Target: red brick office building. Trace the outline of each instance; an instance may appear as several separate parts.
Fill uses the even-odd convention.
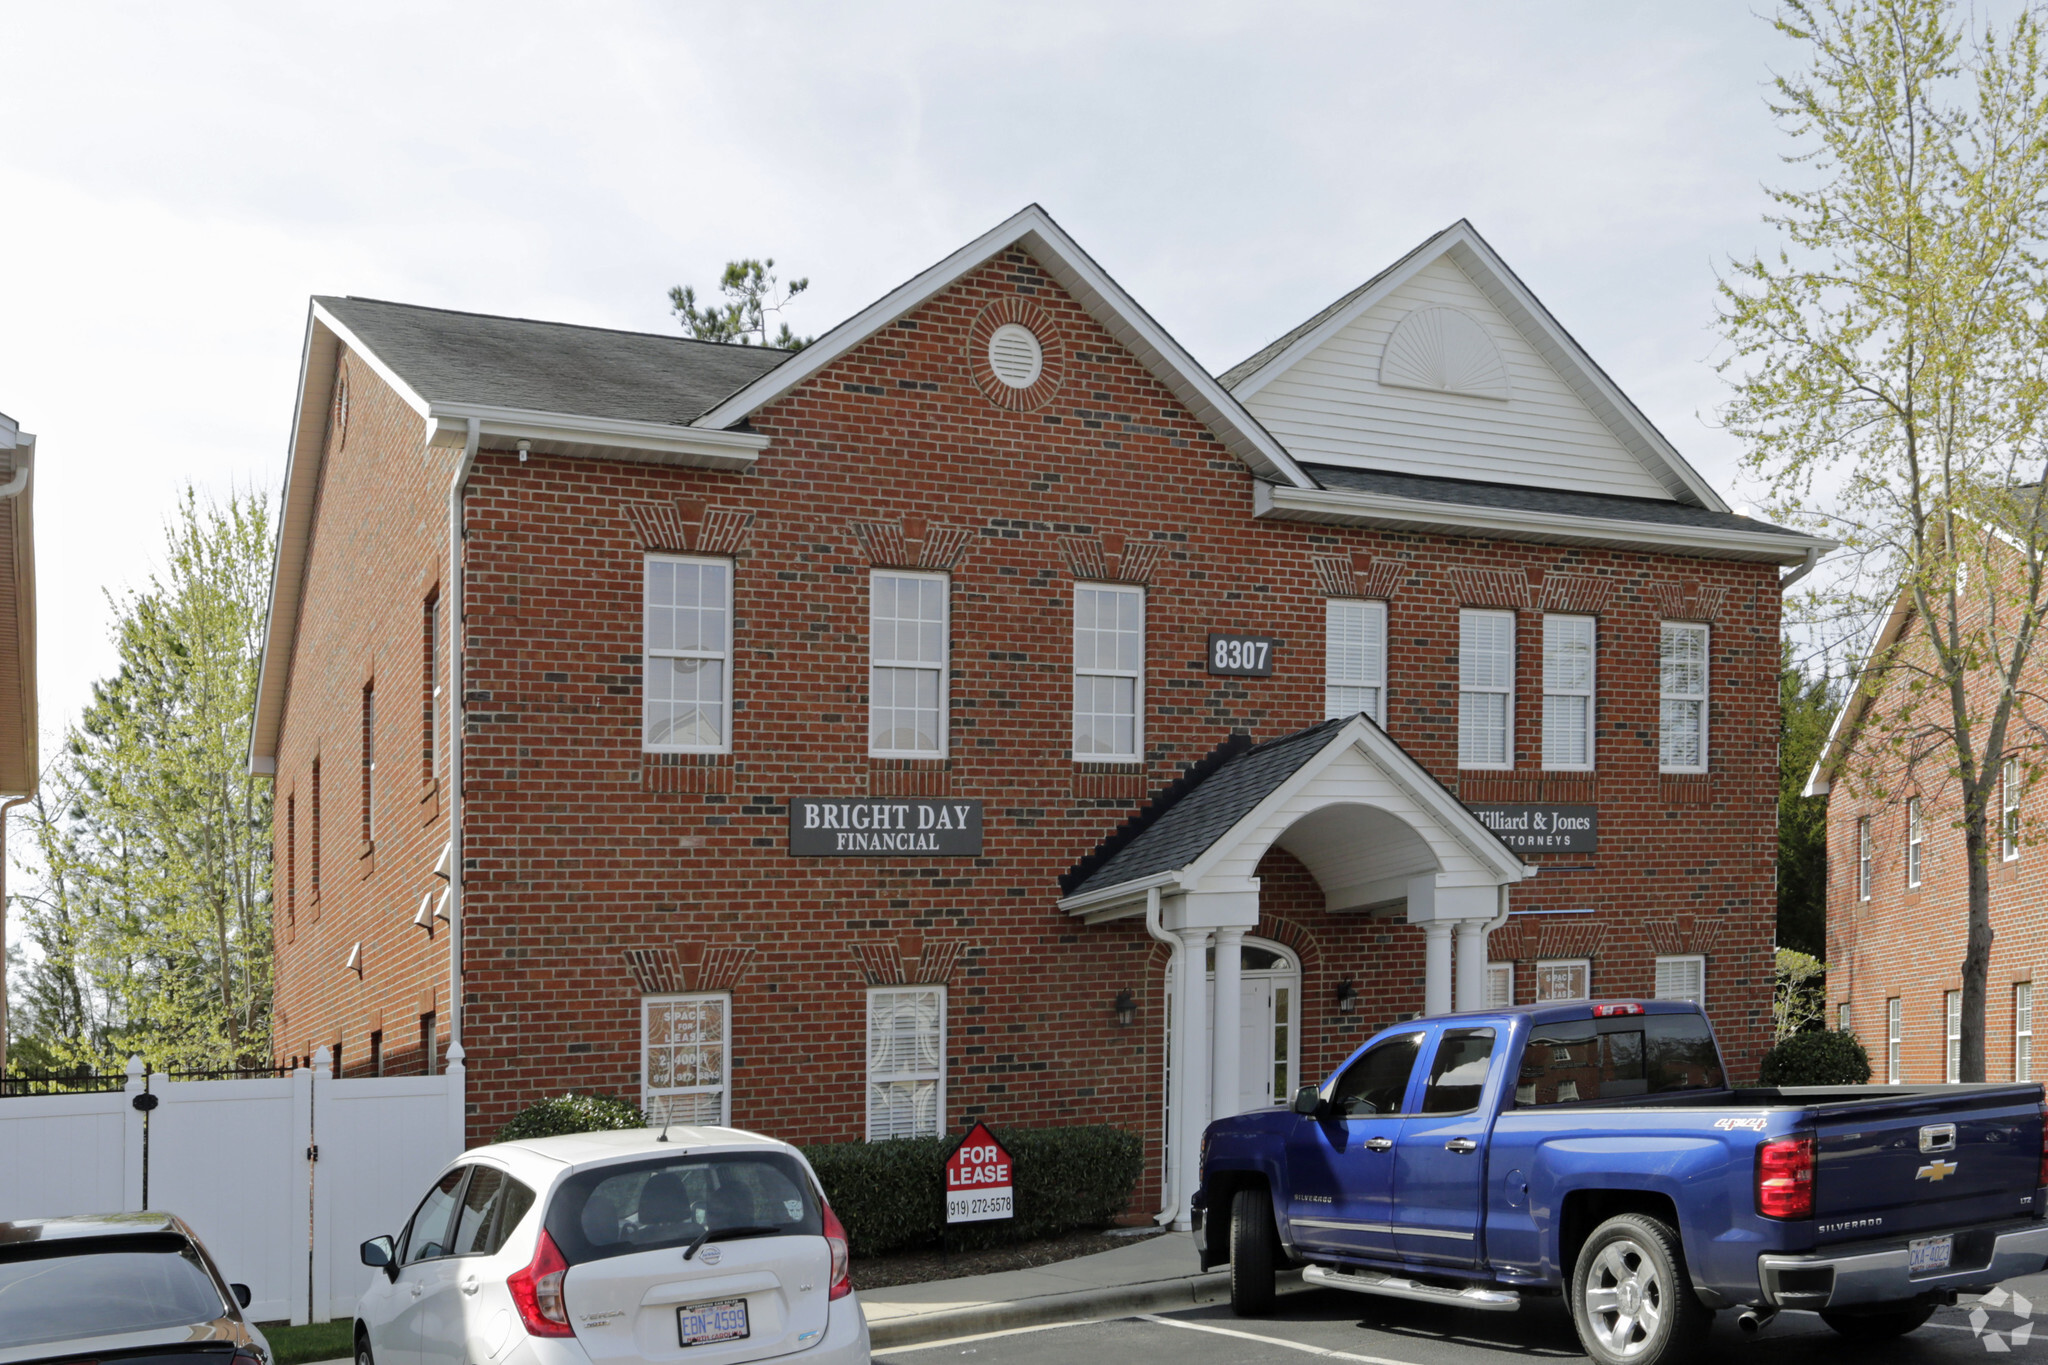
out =
[[[1043,212],[1028,208],[795,354],[348,299],[313,301],[252,756],[277,781],[278,1037],[286,1055],[337,1046],[347,1073],[437,1065],[460,1044],[476,1141],[539,1095],[579,1086],[631,1095],[659,1111],[817,1141],[953,1130],[972,1120],[1125,1123],[1154,1143],[1318,1077],[1375,1028],[1420,1009],[1591,993],[1703,997],[1739,1070],[1753,1067],[1770,1027],[1779,577],[1828,545],[1732,514],[1467,225],[1458,223],[1224,376],[1207,374]],[[1192,1145],[1175,1140],[1166,1192],[1183,1199]]]

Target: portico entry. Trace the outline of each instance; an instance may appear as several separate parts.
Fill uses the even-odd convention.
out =
[[[1426,1011],[1484,1007],[1488,933],[1506,920],[1509,888],[1534,872],[1367,716],[1331,720],[1259,745],[1235,735],[1062,878],[1061,909],[1089,924],[1142,914],[1149,935],[1170,948],[1166,1140],[1169,1177],[1163,1219],[1184,1227],[1197,1178],[1198,1137],[1209,1120],[1288,1101],[1297,1079],[1302,1019],[1299,966],[1276,945],[1247,937],[1261,924],[1259,864],[1269,850],[1282,849],[1304,868],[1321,890],[1324,914],[1395,913],[1422,930]]]

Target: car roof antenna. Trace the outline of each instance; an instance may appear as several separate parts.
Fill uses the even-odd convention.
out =
[[[673,1104],[664,1104],[664,1121],[661,1132],[656,1141],[664,1143],[668,1142],[667,1131],[672,1120]]]

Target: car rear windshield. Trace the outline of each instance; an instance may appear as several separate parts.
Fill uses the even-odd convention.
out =
[[[550,1202],[545,1227],[565,1258],[571,1264],[648,1250],[684,1246],[694,1242],[769,1235],[822,1235],[822,1216],[809,1174],[796,1159],[782,1152],[679,1155],[605,1166],[571,1175],[558,1189]]]
[[[14,1254],[0,1260],[0,1349],[78,1338],[184,1327],[216,1321],[229,1311],[215,1283],[183,1238],[132,1239],[120,1249],[78,1250],[59,1243],[10,1249]]]
[[[1536,1025],[1524,1049],[1515,1095],[1517,1106],[1539,1106],[1601,1100],[1609,1101],[1693,1090],[1725,1089],[1725,1079],[1706,1019],[1697,1013],[1668,1013],[1566,1021]]]

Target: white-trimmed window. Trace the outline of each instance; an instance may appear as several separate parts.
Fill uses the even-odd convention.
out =
[[[1920,798],[1909,798],[1907,805],[1907,883],[1910,888],[1920,887],[1923,878],[1924,838],[1924,824]]]
[[[1138,762],[1141,757],[1144,684],[1144,594],[1138,587],[1082,583],[1075,586],[1073,637],[1073,760]]]
[[[643,751],[721,753],[730,751],[731,679],[731,565],[729,561],[649,554],[644,565],[643,650]]]
[[[1960,1080],[1961,1034],[1961,992],[1957,990],[1944,992],[1945,1038],[1946,1042],[1945,1063],[1945,1082],[1955,1083]]]
[[[1385,725],[1386,603],[1333,598],[1326,603],[1326,720],[1363,713],[1381,725]]]
[[[1708,771],[1707,721],[1709,628],[1703,623],[1662,622],[1660,638],[1660,769],[1665,772],[1688,773]]]
[[[1561,1001],[1590,999],[1590,961],[1585,959],[1538,961],[1535,965],[1536,988],[1535,997],[1537,1002]]]
[[[1704,957],[1697,955],[1659,956],[1655,963],[1655,998],[1662,1000],[1683,1000],[1704,1007]]]
[[[1851,1004],[1845,1001],[1838,1005],[1837,1016],[1837,1030],[1844,1033],[1853,1033]]]
[[[934,986],[871,988],[868,999],[867,1129],[868,1141],[938,1135],[944,1130],[945,987]]]
[[[1591,770],[1594,765],[1593,735],[1595,712],[1595,617],[1580,615],[1545,614],[1544,621],[1543,654],[1544,677],[1543,767],[1548,770]]]
[[[1858,851],[1857,856],[1857,884],[1859,901],[1867,901],[1871,898],[1872,876],[1872,838],[1870,816],[1859,817],[1857,824]]]
[[[1490,1009],[1504,1009],[1512,1007],[1515,1003],[1514,984],[1514,964],[1510,962],[1488,962],[1486,966],[1486,1007]]]
[[[1898,998],[1889,998],[1887,1002],[1887,1047],[1886,1072],[1888,1085],[1902,1083],[1902,1001]]]
[[[1507,769],[1513,767],[1512,738],[1515,668],[1515,613],[1508,611],[1465,609],[1460,612],[1459,686],[1459,768],[1464,769]]]
[[[875,569],[870,578],[870,756],[938,759],[947,753],[947,669],[949,634],[949,585],[946,575]]]
[[[2014,1032],[2014,1081],[2031,1081],[2031,1046],[2032,1030],[2031,1007],[2031,983],[2023,982],[2013,986]]]
[[[2002,805],[2001,820],[2001,840],[2003,861],[2016,861],[2020,855],[2020,804],[2022,789],[2017,759],[2009,759],[2003,764],[2001,786]]]
[[[642,1107],[649,1123],[729,1126],[731,1121],[730,1095],[727,1083],[730,1069],[729,1034],[730,997],[722,993],[643,996]]]

